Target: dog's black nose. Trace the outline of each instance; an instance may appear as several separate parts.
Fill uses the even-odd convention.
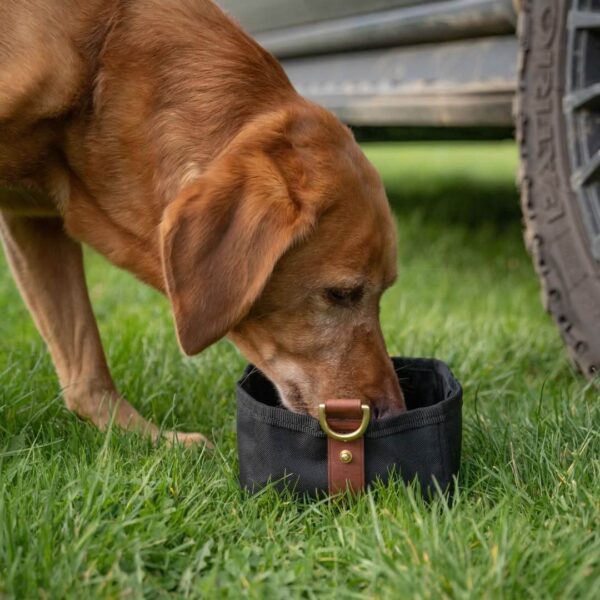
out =
[[[380,419],[395,416],[400,414],[405,411],[399,407],[390,405],[386,403],[376,404],[372,405],[371,409],[372,415],[374,419]]]
[[[384,406],[378,406],[376,405],[372,407],[372,414],[374,419],[381,419],[390,414],[390,411],[388,407]]]

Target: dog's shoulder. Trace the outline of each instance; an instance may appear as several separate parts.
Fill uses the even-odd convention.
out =
[[[62,121],[84,97],[94,70],[93,60],[110,20],[110,11],[116,7],[117,0],[90,0],[83,4],[76,0],[5,0],[0,3],[0,132],[0,182],[15,184],[40,179],[32,170],[40,171],[41,165],[48,162],[49,148],[55,147],[62,134]]]
[[[95,17],[102,13],[100,0],[91,0],[82,12],[80,3],[73,0],[58,0],[51,2],[40,0],[7,0],[0,4],[0,121],[9,121],[15,126],[19,123],[51,118],[67,110],[80,92],[83,79],[89,70],[86,48],[88,39],[94,35],[93,5],[98,5]]]

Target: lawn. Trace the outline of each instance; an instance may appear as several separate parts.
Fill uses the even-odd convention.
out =
[[[513,143],[367,144],[364,149],[382,173],[398,221],[400,279],[383,299],[382,322],[391,354],[438,357],[448,362],[464,387],[464,431],[462,467],[452,508],[441,498],[426,506],[415,489],[396,483],[349,502],[302,502],[267,491],[250,499],[238,491],[234,386],[245,362],[225,340],[192,360],[179,355],[166,300],[90,252],[86,257],[91,294],[112,371],[121,391],[147,416],[168,427],[203,431],[215,441],[215,450],[154,447],[138,437],[114,431],[104,435],[64,410],[52,365],[0,257],[0,597],[101,598],[226,597],[277,598],[597,598],[600,585],[600,407],[597,390],[571,369],[554,325],[541,308],[536,277],[522,243],[518,198],[515,188],[516,150]]]

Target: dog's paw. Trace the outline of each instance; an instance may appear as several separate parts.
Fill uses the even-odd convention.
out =
[[[167,431],[162,434],[163,439],[165,439],[170,446],[178,445],[182,445],[186,447],[191,447],[203,445],[210,449],[214,448],[213,444],[203,435],[199,433],[189,433],[174,431]]]

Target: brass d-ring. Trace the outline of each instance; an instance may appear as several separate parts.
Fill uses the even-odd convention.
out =
[[[369,405],[363,404],[361,405],[362,413],[362,420],[360,426],[355,431],[346,433],[339,433],[332,430],[327,422],[326,409],[325,404],[319,404],[319,422],[321,427],[327,436],[338,441],[352,441],[361,437],[365,432],[368,426],[370,419],[370,409]]]

